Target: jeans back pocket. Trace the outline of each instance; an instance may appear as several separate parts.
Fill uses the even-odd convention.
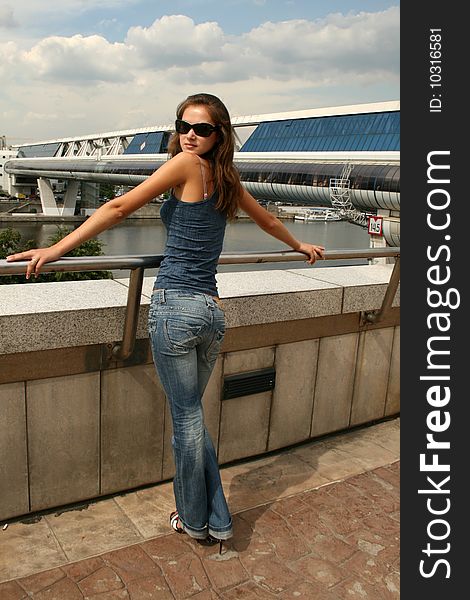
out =
[[[164,318],[163,329],[167,344],[173,351],[183,353],[195,347],[200,341],[205,324],[199,320],[189,315],[185,315],[185,318]]]

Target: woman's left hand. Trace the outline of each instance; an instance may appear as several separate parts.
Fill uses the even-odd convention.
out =
[[[317,259],[324,259],[323,254],[325,247],[312,244],[306,243],[301,242],[299,247],[297,251],[301,252],[309,257],[307,261],[310,264],[314,264]]]

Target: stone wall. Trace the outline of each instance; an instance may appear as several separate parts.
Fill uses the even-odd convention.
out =
[[[126,361],[118,363],[110,357],[109,347],[120,339],[127,293],[127,280],[95,281],[1,286],[0,295],[0,414],[3,425],[0,431],[0,520],[130,489],[171,478],[174,470],[171,448],[171,423],[164,393],[153,367],[146,331],[146,321],[153,280],[147,277],[144,282],[136,352]],[[327,434],[386,418],[399,413],[399,291],[389,314],[379,324],[363,324],[360,312],[380,307],[392,267],[377,265],[219,274],[218,281],[227,319],[227,335],[204,398],[206,421],[222,463],[258,455]],[[223,400],[224,379],[233,374],[247,373],[274,367],[276,379],[273,390]]]

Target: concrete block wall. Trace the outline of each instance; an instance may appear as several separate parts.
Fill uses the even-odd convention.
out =
[[[163,441],[166,398],[153,365],[140,365],[121,369],[115,369],[101,372],[101,395],[96,395],[96,403],[101,406],[101,494],[107,494],[122,490],[124,486],[135,487],[162,479]]]
[[[19,286],[8,286],[11,297],[16,299],[8,314],[0,314],[3,348],[0,358],[0,415],[3,425],[0,431],[0,519],[6,519],[170,479],[174,473],[171,440],[171,420],[164,393],[153,366],[149,350],[127,364],[102,364],[99,360],[105,345],[117,339],[115,317],[122,312],[123,282],[80,282],[82,291],[90,283],[90,300],[79,294],[75,311],[68,306],[68,317],[57,310],[57,284],[46,284],[37,292],[43,301],[37,325],[54,323],[48,338],[45,330],[30,337],[29,352],[25,352],[25,330],[13,338],[13,327],[26,314],[27,323],[34,321],[33,308],[21,307]],[[380,326],[361,326],[356,310],[360,297],[367,308],[379,306],[386,287],[386,269],[362,272],[356,266],[356,287],[349,280],[352,274],[333,269],[317,270],[318,281],[310,270],[292,287],[292,272],[282,278],[285,289],[280,293],[270,292],[266,277],[246,278],[229,292],[230,274],[224,274],[223,292],[228,328],[225,342],[203,399],[206,421],[222,464],[257,455],[399,413],[399,317],[397,310]],[[277,382],[271,391],[223,400],[224,377],[274,366]],[[144,282],[142,316],[148,310],[152,281]],[[87,340],[88,335],[94,336],[84,345],[70,346],[70,339]],[[76,332],[76,323],[93,323],[88,330]],[[139,343],[148,345],[142,323]],[[103,283],[104,297],[97,296],[98,283]],[[59,339],[55,327],[60,322],[64,328]],[[77,287],[65,291],[70,300]],[[118,286],[113,303],[111,285]],[[281,286],[274,280],[271,284],[275,290]],[[108,314],[102,304],[110,302]]]
[[[12,516],[29,512],[29,492],[27,448],[26,413],[24,383],[1,384],[0,391],[2,424],[0,436],[0,494],[0,517],[6,518]]]

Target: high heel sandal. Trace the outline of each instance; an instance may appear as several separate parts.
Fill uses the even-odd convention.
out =
[[[197,541],[202,545],[208,546],[212,546],[216,544],[219,544],[219,555],[223,554],[222,553],[223,544],[223,540],[213,537],[210,533],[206,538],[198,540]]]
[[[184,533],[184,528],[179,525],[179,516],[178,511],[173,511],[170,515],[169,519],[171,528],[176,532],[180,534]]]
[[[219,555],[223,554],[222,553],[223,545],[223,540],[215,538],[209,535],[209,536],[214,543],[219,543]]]
[[[219,555],[221,555],[223,546],[223,540],[216,538],[209,534],[206,538],[196,540],[199,544],[206,546],[212,546],[218,543],[219,545]],[[176,532],[180,534],[185,533],[184,528],[179,525],[179,516],[178,511],[173,511],[170,515],[169,519],[171,528]]]

